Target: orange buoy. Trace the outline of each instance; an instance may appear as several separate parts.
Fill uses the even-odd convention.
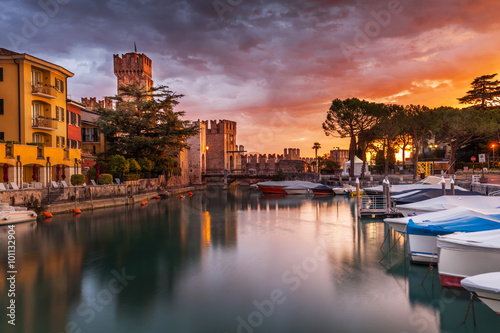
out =
[[[44,216],[47,218],[52,218],[52,214],[49,212],[43,212]]]
[[[179,194],[180,199],[183,199],[184,197],[185,196],[181,194],[180,196]]]
[[[191,196],[193,193],[192,192],[188,192],[189,195]]]
[[[142,202],[141,200],[141,204],[142,206],[147,205],[148,201],[147,200],[143,200]]]
[[[74,214],[77,215],[81,214],[81,210],[79,209],[73,209]]]
[[[160,199],[160,196],[156,196],[153,198],[157,199]]]

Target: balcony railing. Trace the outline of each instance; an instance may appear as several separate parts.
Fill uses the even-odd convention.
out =
[[[42,129],[43,130],[54,131],[58,129],[58,123],[56,120],[49,118],[38,116],[40,117],[32,118],[32,128]]]
[[[32,82],[31,85],[32,90],[32,94],[38,96],[52,99],[56,98],[56,93],[54,88],[52,87],[39,82]]]

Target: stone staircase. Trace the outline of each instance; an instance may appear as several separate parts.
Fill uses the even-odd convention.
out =
[[[44,204],[46,205],[50,205],[57,201],[60,201],[63,194],[63,189],[61,188],[58,189],[54,188],[50,188],[50,191],[48,195],[45,199]]]

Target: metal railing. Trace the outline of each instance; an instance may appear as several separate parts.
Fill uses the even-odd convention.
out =
[[[57,121],[53,119],[40,116],[38,117],[32,118],[32,128],[55,130],[59,129],[58,128],[58,124]]]
[[[32,94],[39,95],[45,95],[53,97],[56,97],[55,89],[52,87],[39,82],[35,82],[33,81],[31,82]]]
[[[361,213],[369,213],[384,212],[388,212],[387,197],[383,195],[362,195],[360,196],[361,202],[361,207],[360,209]]]

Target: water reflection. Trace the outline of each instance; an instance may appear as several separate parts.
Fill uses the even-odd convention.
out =
[[[472,319],[460,327],[469,299],[467,293],[442,289],[435,271],[422,283],[427,267],[409,265],[404,240],[389,230],[382,221],[355,218],[355,200],[344,197],[268,196],[236,187],[227,191],[214,187],[189,197],[152,201],[146,206],[121,207],[85,212],[80,218],[56,215],[50,223],[22,224],[16,225],[18,274],[16,284],[17,326],[8,325],[5,316],[0,319],[0,332],[170,332],[245,332],[249,328],[256,332],[467,332],[472,330]],[[284,302],[274,307],[272,315],[262,317],[262,323],[255,327],[248,326],[256,309],[255,303],[265,304],[274,290],[281,290]],[[479,302],[475,302],[478,326],[474,332],[486,332],[500,323],[499,317]],[[6,269],[0,269],[0,305],[4,310],[7,305]],[[0,229],[0,248],[6,248],[6,227]],[[6,251],[0,250],[0,260],[4,268],[7,263]],[[316,255],[325,252],[325,261]]]

